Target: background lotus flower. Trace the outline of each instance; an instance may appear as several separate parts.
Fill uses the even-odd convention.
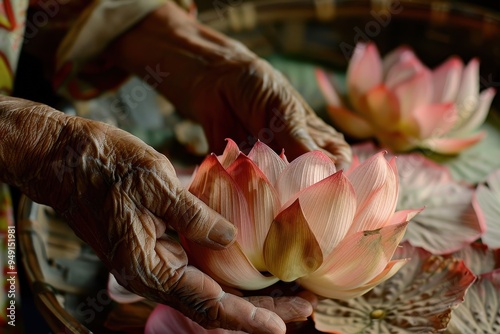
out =
[[[347,69],[347,91],[351,109],[343,104],[339,94],[332,86],[325,72],[318,70],[317,75],[319,85],[327,101],[329,113],[337,128],[350,136],[361,139],[375,137],[381,145],[396,151],[405,151],[417,148],[423,148],[446,154],[455,154],[473,145],[482,139],[483,133],[473,133],[484,121],[495,93],[494,88],[489,88],[479,93],[479,61],[475,57],[465,66],[459,58],[453,56],[432,71],[421,63],[413,51],[406,47],[397,48],[382,59],[374,43],[358,43]]]
[[[257,142],[248,155],[241,153],[234,142],[229,141],[222,156],[209,155],[199,167],[189,188],[191,192],[235,224],[239,230],[237,242],[227,249],[214,251],[183,239],[184,246],[192,262],[222,284],[240,289],[255,290],[269,286],[279,280],[288,281],[298,280],[303,287],[322,296],[333,298],[351,298],[362,294],[394,274],[407,261],[403,259],[391,261],[391,257],[405,232],[407,223],[419,210],[408,210],[395,212],[398,190],[398,177],[394,159],[388,162],[380,152],[347,172],[337,171],[332,161],[320,151],[306,153],[289,164],[284,155],[279,156],[263,143]]]

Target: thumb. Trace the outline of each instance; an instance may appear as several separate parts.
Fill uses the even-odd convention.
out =
[[[240,297],[224,292],[220,286],[211,278],[194,267],[187,266],[170,296],[175,296],[175,298],[170,298],[171,305],[199,324],[206,328],[223,328],[231,330],[238,330],[250,333],[260,334],[275,333],[273,334],[285,333],[286,327],[282,319],[272,310],[265,308],[267,305],[256,305]]]
[[[165,214],[164,219],[180,234],[190,240],[205,246],[213,248],[224,248],[232,244],[235,239],[237,228],[230,222],[195,196],[185,189],[181,188],[177,191],[174,205],[169,205]]]

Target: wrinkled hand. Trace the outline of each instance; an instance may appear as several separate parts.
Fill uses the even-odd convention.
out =
[[[18,187],[35,201],[52,206],[66,219],[78,236],[90,245],[121,284],[131,291],[152,300],[172,306],[207,328],[221,327],[255,333],[285,333],[285,322],[305,318],[312,312],[311,304],[300,298],[281,298],[259,297],[246,300],[224,291],[214,280],[188,264],[187,256],[179,243],[165,232],[170,227],[192,240],[208,247],[221,249],[232,243],[236,232],[234,226],[183,188],[177,179],[174,169],[167,158],[128,133],[103,123],[67,116],[44,105],[0,96],[0,128],[3,137],[0,143],[0,179]]]
[[[225,145],[224,138],[230,138],[236,141],[242,150],[249,149],[258,138],[278,151],[284,148],[288,157],[294,158],[308,151],[319,149],[330,155],[338,165],[345,165],[351,159],[351,152],[342,135],[321,120],[280,72],[240,43],[214,31],[201,24],[176,6],[172,1],[148,16],[139,24],[115,43],[113,52],[115,60],[125,68],[134,72],[151,84],[171,101],[179,111],[203,125],[212,152],[221,153]]]

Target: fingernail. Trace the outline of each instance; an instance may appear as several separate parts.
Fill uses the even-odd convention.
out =
[[[235,226],[225,221],[217,221],[212,228],[209,233],[208,238],[213,242],[223,247],[230,245],[234,241],[237,231]]]

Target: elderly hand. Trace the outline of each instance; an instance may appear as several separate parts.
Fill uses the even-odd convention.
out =
[[[237,142],[242,150],[249,149],[258,138],[278,151],[284,148],[288,157],[294,158],[310,150],[322,150],[333,158],[338,165],[345,166],[351,157],[351,152],[342,135],[322,121],[289,83],[283,75],[240,43],[214,31],[202,25],[172,2],[168,2],[147,17],[135,27],[116,41],[111,53],[118,64],[141,77],[169,99],[181,113],[199,122],[203,127],[212,151],[221,153],[225,145],[224,138],[230,138]]]
[[[220,249],[232,244],[236,232],[234,226],[180,186],[173,168],[167,158],[128,133],[103,123],[67,116],[46,106],[22,100],[0,96],[0,180],[18,187],[33,200],[51,206],[66,219],[77,235],[91,246],[109,269],[115,273],[119,282],[128,289],[149,299],[172,306],[207,328],[220,327],[254,333],[285,333],[285,322],[305,318],[312,312],[311,304],[300,298],[281,298],[259,297],[246,300],[224,291],[214,280],[188,264],[187,256],[179,243],[165,232],[170,227],[189,239],[211,248]]]

